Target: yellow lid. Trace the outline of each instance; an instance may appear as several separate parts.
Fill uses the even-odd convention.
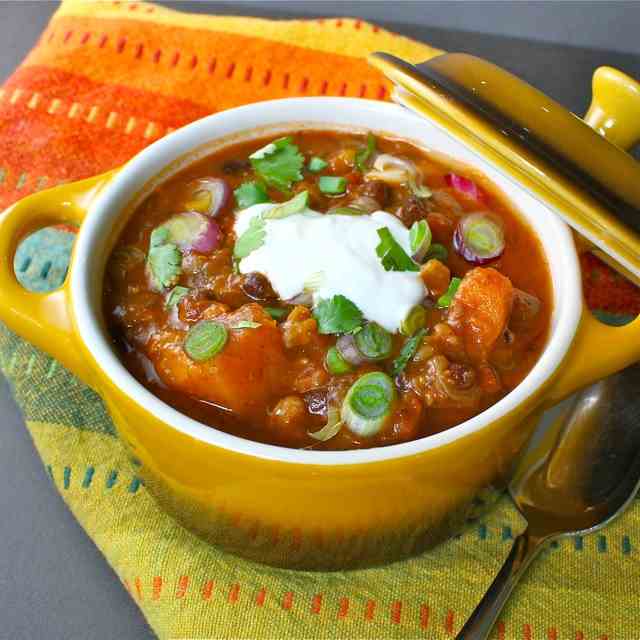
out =
[[[395,85],[394,100],[431,120],[505,172],[555,210],[570,225],[593,244],[595,252],[620,271],[640,283],[640,164],[626,151],[640,140],[640,83],[610,67],[599,68],[594,75],[592,104],[584,122],[544,94],[515,76],[484,60],[465,54],[444,54],[416,66],[385,53],[373,53],[368,62],[384,73]]]

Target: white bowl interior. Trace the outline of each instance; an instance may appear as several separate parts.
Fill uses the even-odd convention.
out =
[[[140,153],[127,164],[94,203],[76,241],[74,266],[71,273],[72,304],[81,338],[103,370],[119,388],[156,417],[182,432],[205,442],[244,454],[293,463],[316,464],[354,464],[408,456],[449,443],[481,428],[507,414],[538,389],[556,370],[574,337],[582,307],[580,271],[569,228],[552,211],[503,173],[430,122],[395,105],[373,101],[339,98],[301,98],[264,102],[237,108],[199,120],[158,141]],[[113,234],[122,225],[121,212],[132,207],[149,193],[152,188],[198,158],[233,142],[301,127],[313,129],[371,130],[406,139],[428,151],[443,153],[482,172],[502,191],[537,234],[544,248],[553,280],[554,305],[550,338],[538,362],[519,386],[489,409],[454,428],[411,442],[364,450],[331,452],[298,450],[252,442],[199,423],[159,400],[128,372],[113,349],[102,318],[102,281],[107,251]]]

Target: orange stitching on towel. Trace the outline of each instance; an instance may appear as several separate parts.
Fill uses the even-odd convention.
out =
[[[289,85],[290,75],[288,72],[284,74],[283,81],[283,89],[288,89]]]
[[[83,45],[87,43],[89,41],[91,34],[90,32],[85,32],[80,42],[81,45]]]
[[[360,20],[356,20],[356,21],[354,24],[354,28],[358,30],[360,30],[362,25],[362,21]]]
[[[362,84],[360,88],[359,96],[360,98],[364,98],[367,89],[366,84]]]
[[[265,604],[264,603],[266,596],[266,590],[265,588],[261,588],[256,596],[255,602],[257,606],[261,607]]]
[[[186,575],[182,575],[179,579],[176,592],[175,597],[179,599],[183,598],[186,594],[189,584],[189,577]]]
[[[162,54],[162,50],[161,49],[157,49],[154,53],[152,59],[155,64],[158,64],[160,60]]]
[[[34,93],[31,98],[27,104],[27,107],[31,109],[35,109],[38,105],[40,100],[41,95],[37,92],[34,92]]]
[[[454,624],[455,620],[453,611],[448,610],[445,618],[445,624],[444,622],[445,629],[448,634],[453,634],[454,628]]]
[[[228,596],[228,601],[229,603],[233,603],[237,602],[240,588],[240,586],[238,583],[234,583],[231,587]]]
[[[402,601],[396,601],[392,604],[391,613],[391,621],[395,624],[399,624],[401,620],[402,606]]]
[[[305,76],[301,81],[299,91],[302,92],[306,92],[308,88],[309,82],[309,78]]]
[[[123,584],[125,588],[128,592],[132,594],[130,585],[127,579],[123,579]]]
[[[73,30],[68,30],[70,31],[67,31],[63,39],[63,42],[66,43],[70,40],[73,34]]]
[[[272,78],[272,70],[268,69],[265,73],[263,80],[263,85],[267,87],[270,83]]]
[[[21,89],[17,88],[13,92],[9,100],[10,104],[15,105],[23,94],[25,92]]]
[[[104,48],[108,40],[108,36],[105,34],[103,34],[98,44],[99,49],[100,48]]]
[[[72,119],[81,111],[82,107],[83,106],[76,102],[73,102],[66,116]]]
[[[380,31],[380,27],[376,25],[372,25],[372,29],[373,33],[378,33]]]
[[[259,522],[255,521],[251,526],[248,531],[248,535],[251,540],[255,540],[257,537],[259,530]]]
[[[321,95],[325,95],[327,94],[328,86],[328,82],[326,79],[322,81],[320,91]]]
[[[142,587],[141,581],[139,577],[136,577],[134,581],[134,582],[138,596],[140,600],[143,600],[143,596]]]
[[[340,599],[339,608],[337,616],[340,619],[345,618],[349,611],[349,599],[345,597]]]
[[[296,528],[291,532],[292,538],[290,546],[290,549],[294,550],[298,550],[301,546],[302,536],[300,530]]]
[[[117,53],[121,54],[124,50],[126,45],[127,39],[126,37],[121,37],[118,41],[116,49]]]
[[[55,35],[55,31],[53,29],[47,39],[48,44],[50,42],[54,39]]]
[[[575,640],[584,640],[584,635],[581,631],[577,631],[576,633]]]
[[[557,640],[557,630],[553,627],[549,629],[548,628],[547,636],[548,640]]]
[[[347,83],[345,82],[343,82],[340,88],[339,95],[341,96],[345,96],[347,88]]]
[[[126,124],[125,129],[125,133],[130,134],[135,128],[137,124],[137,119],[134,117],[129,117]]]
[[[91,123],[95,122],[96,117],[99,110],[99,107],[98,107],[94,105],[90,108],[88,115],[87,113],[86,122]]]
[[[529,624],[525,624],[523,627],[523,639],[526,640],[531,640],[531,628]]]
[[[194,54],[192,57],[190,64],[190,68],[193,69],[194,69],[197,67],[198,63],[198,59],[197,55]]]
[[[211,580],[208,580],[204,585],[201,592],[202,596],[202,599],[206,600],[210,599],[214,588],[215,582]]]
[[[253,66],[248,66],[245,72],[244,79],[245,82],[250,82],[252,77],[253,71]]]
[[[373,600],[368,600],[365,607],[365,611],[364,616],[366,620],[372,620],[374,616],[376,607],[376,602]]]
[[[159,600],[162,591],[163,581],[161,576],[154,576],[152,584],[152,600]]]
[[[293,602],[293,592],[289,591],[284,594],[284,595],[282,603],[282,608],[286,610],[290,610],[292,606]]]
[[[235,62],[231,62],[229,66],[226,73],[226,78],[229,79],[233,76],[235,70],[236,64]]]
[[[338,19],[337,21],[336,19],[335,26],[338,28],[342,27],[343,21],[340,19]]]
[[[147,7],[145,12],[147,13],[151,13],[155,11],[155,7],[151,6],[152,7]]]
[[[379,88],[377,96],[378,99],[381,100],[385,99],[386,93],[386,89],[385,87],[381,85]]]
[[[144,49],[144,45],[141,43],[139,43],[136,48],[135,58],[138,59],[138,60],[142,58]]]
[[[311,606],[311,613],[318,614],[319,614],[321,609],[323,597],[322,594],[317,594],[313,596]]]
[[[181,55],[182,54],[178,51],[177,50],[174,54],[174,55],[171,62],[171,67],[176,67],[180,59]]]
[[[208,68],[208,72],[212,75],[215,71],[217,64],[217,59],[214,57],[211,61]]]
[[[54,115],[57,111],[59,108],[61,104],[61,100],[57,98],[56,98],[51,101],[49,108],[48,107],[47,111],[50,115]]]
[[[497,624],[497,626],[498,640],[505,640],[505,626],[504,622],[500,621]]]
[[[428,628],[430,611],[428,606],[425,604],[420,605],[420,625],[422,629]]]

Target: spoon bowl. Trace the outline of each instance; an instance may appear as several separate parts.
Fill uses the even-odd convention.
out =
[[[640,387],[640,365],[635,365],[620,373],[595,384],[579,395],[564,414],[553,425],[543,441],[524,456],[508,489],[515,504],[527,521],[527,529],[515,539],[511,551],[498,575],[458,635],[456,640],[482,640],[487,638],[508,597],[531,562],[545,544],[559,537],[590,533],[604,526],[625,510],[632,500],[640,482],[640,401],[636,393]]]

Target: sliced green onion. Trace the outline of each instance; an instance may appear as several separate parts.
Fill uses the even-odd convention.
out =
[[[359,171],[364,172],[366,168],[367,163],[376,150],[376,137],[369,131],[367,138],[367,143],[365,148],[361,149],[356,153],[355,160],[356,167]]]
[[[470,214],[462,218],[459,222],[454,233],[453,240],[454,249],[466,260],[475,265],[483,265],[501,256],[505,248],[505,239],[503,226],[501,222],[489,215],[480,212]]]
[[[428,223],[426,220],[420,220],[415,222],[414,222],[410,229],[409,239],[412,256],[414,260],[421,262],[427,253],[431,245],[432,237],[432,233]]]
[[[299,193],[288,201],[278,205],[267,211],[262,214],[262,218],[265,220],[274,219],[282,219],[299,213],[308,207],[309,195],[308,191],[304,190]]]
[[[448,251],[444,245],[437,243],[432,243],[424,258],[425,263],[429,259],[436,259],[443,263],[446,263],[448,256]]]
[[[269,198],[263,185],[254,181],[241,184],[238,188],[234,190],[234,195],[239,209],[245,209],[256,204],[269,202]]]
[[[220,323],[210,320],[202,320],[189,329],[184,345],[185,352],[191,359],[198,362],[207,360],[218,354],[224,347],[228,338],[228,333],[226,328]]]
[[[450,282],[448,289],[443,295],[438,298],[437,303],[437,308],[446,308],[450,306],[452,300],[460,285],[462,280],[457,277],[453,277]]]
[[[347,183],[345,177],[331,176],[321,176],[318,180],[318,187],[322,193],[333,195],[345,193]]]
[[[264,307],[264,310],[268,313],[271,318],[275,320],[279,320],[283,318],[288,314],[288,311],[289,310],[275,307]]]
[[[257,150],[248,156],[250,159],[257,160],[263,159],[263,158],[276,152],[277,148],[276,144],[272,142]],[[291,141],[290,137],[288,140]]]
[[[395,377],[400,374],[415,355],[423,339],[427,333],[427,329],[420,329],[419,331],[405,342],[397,358],[393,360],[391,371],[391,375]]]
[[[322,271],[311,273],[303,283],[303,291],[308,293],[312,293],[316,291],[323,285],[325,278],[325,273]]]
[[[308,166],[308,170],[314,173],[320,172],[328,166],[327,162],[321,158],[315,156],[310,159]]]
[[[189,288],[181,286],[175,286],[169,293],[166,298],[165,304],[165,308],[168,309],[178,305],[181,300],[190,292]]]
[[[413,194],[417,197],[422,199],[431,197],[432,193],[431,189],[424,185],[418,184],[414,176],[410,176],[410,177],[407,183],[409,188]]]
[[[340,375],[348,373],[352,371],[352,367],[343,357],[335,346],[330,348],[327,352],[325,360],[327,370],[333,375]]]
[[[341,417],[351,431],[356,434],[365,437],[373,436],[381,429],[391,412],[392,405],[396,396],[396,392],[393,382],[389,376],[381,372],[373,372],[360,377],[350,388],[343,402],[341,410]]]
[[[260,323],[252,321],[239,321],[230,327],[232,329],[253,329],[258,328],[262,325]]]
[[[388,227],[384,227],[377,230],[381,242],[376,247],[376,252],[381,260],[383,266],[386,271],[419,271],[419,267],[404,250],[398,242],[396,241]]]
[[[344,206],[346,207],[338,207],[331,209],[328,213],[335,215],[343,215],[356,216],[367,215],[367,212],[361,209],[354,207]]]
[[[308,435],[318,441],[325,442],[334,437],[338,434],[343,425],[343,422],[340,418],[340,412],[335,408],[329,408],[327,411],[327,424],[317,432],[308,432]]]
[[[374,322],[369,322],[354,337],[357,348],[367,360],[382,360],[386,358],[390,355],[392,348],[392,339],[391,334],[378,324]]]
[[[427,322],[427,314],[425,308],[420,305],[415,305],[409,312],[406,318],[401,322],[400,329],[400,333],[406,336],[410,336],[420,329],[425,327]]]

